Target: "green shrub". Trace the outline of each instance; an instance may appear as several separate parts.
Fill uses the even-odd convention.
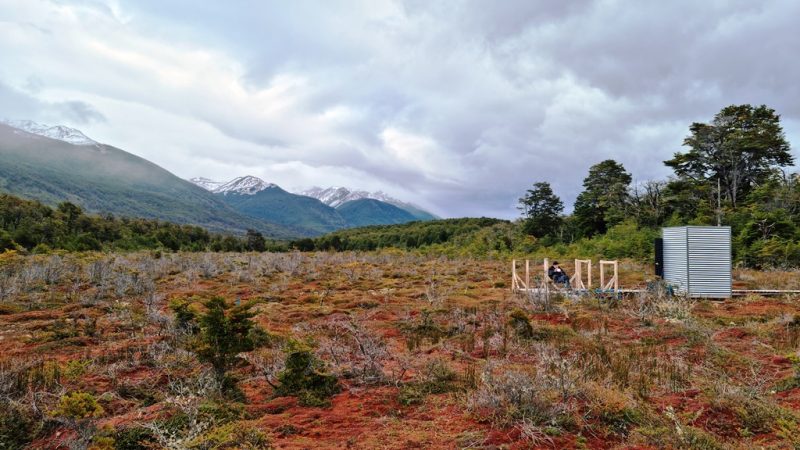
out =
[[[148,429],[140,426],[134,426],[117,430],[115,438],[115,450],[144,450],[152,448],[155,448],[156,439],[152,432]]]
[[[435,359],[427,363],[422,373],[423,376],[422,387],[425,391],[431,394],[438,394],[450,392],[456,390],[458,386],[456,384],[458,377],[442,359]]]
[[[515,309],[510,313],[508,323],[518,337],[524,339],[529,339],[533,337],[533,328],[527,315],[522,309]]]
[[[255,314],[250,310],[250,304],[233,306],[226,303],[222,297],[215,297],[205,302],[206,312],[198,317],[199,334],[190,347],[201,362],[210,364],[223,393],[238,400],[243,400],[243,394],[237,389],[236,380],[228,376],[228,372],[238,363],[243,361],[239,355],[244,352],[248,352],[266,343],[268,335],[253,322],[252,318]],[[191,325],[192,315],[188,313],[190,309],[179,305],[176,314],[186,314],[187,323]]]
[[[423,387],[415,383],[401,385],[397,398],[399,403],[404,406],[416,405],[422,403],[427,395],[428,394]]]
[[[196,318],[196,313],[190,308],[191,302],[186,299],[174,299],[170,301],[170,307],[175,315],[175,323],[178,329],[189,332],[193,332],[197,331]]]
[[[104,411],[92,394],[83,392],[72,392],[61,397],[57,406],[52,412],[53,416],[66,418],[73,420],[79,420],[99,417],[103,415]]]
[[[205,401],[199,405],[198,411],[201,416],[206,417],[213,423],[218,424],[222,424],[232,422],[244,418],[245,414],[244,406],[240,403],[230,402]]]
[[[25,447],[34,438],[41,427],[41,422],[35,419],[33,415],[24,410],[20,407],[8,402],[0,402],[0,449],[20,449]]]
[[[269,448],[269,439],[262,431],[252,426],[240,423],[231,423],[211,429],[188,444],[189,449],[206,450],[229,449],[234,448],[243,450],[260,449]]]
[[[432,345],[437,344],[447,334],[439,325],[434,322],[431,312],[427,310],[422,310],[419,322],[411,324],[404,324],[402,328],[407,337],[406,343],[409,350],[414,350],[418,348],[427,341]]]
[[[422,403],[427,396],[431,394],[441,394],[459,390],[458,377],[445,362],[439,359],[435,359],[428,362],[421,372],[421,376],[419,380],[415,382],[402,385],[397,397],[398,401],[401,405],[406,406]]]
[[[331,397],[339,391],[338,381],[334,375],[324,373],[319,370],[320,364],[309,350],[295,350],[287,355],[285,369],[277,376],[280,383],[275,393],[280,396],[297,396],[302,406],[329,406]]]

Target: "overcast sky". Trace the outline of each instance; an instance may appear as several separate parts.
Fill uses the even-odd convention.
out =
[[[691,121],[708,121],[724,106],[737,103],[767,104],[781,114],[790,143],[800,148],[800,41],[798,1],[529,1],[246,1],[0,0],[0,117],[71,125],[93,138],[151,160],[182,177],[205,176],[219,181],[250,173],[289,189],[335,185],[385,192],[419,204],[443,216],[516,217],[515,200],[535,181],[549,181],[568,206],[572,204],[589,166],[609,157],[622,162],[638,182],[669,175],[662,162],[679,149]]]

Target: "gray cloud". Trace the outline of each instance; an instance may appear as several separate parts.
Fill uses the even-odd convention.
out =
[[[107,119],[90,104],[82,101],[72,100],[53,102],[43,101],[24,91],[16,89],[5,84],[0,81],[0,117],[11,119],[28,119],[42,121],[52,124],[57,123],[67,123],[73,125],[85,125],[97,122],[103,122]],[[30,78],[25,85],[27,92],[38,93],[43,87],[43,83],[35,78]]]
[[[53,107],[57,110],[68,120],[73,123],[84,125],[94,122],[105,122],[106,120],[105,116],[98,111],[91,105],[85,102],[79,101],[67,101],[55,103]]]
[[[52,9],[46,0],[25,9],[21,0],[10,24],[0,25],[0,49],[13,68],[0,73],[0,81],[22,86],[29,80],[47,79],[28,92],[66,119],[185,176],[228,177],[246,170],[286,185],[346,184],[356,188],[381,189],[423,204],[446,216],[487,215],[514,217],[516,199],[533,181],[550,181],[569,206],[576,197],[589,165],[610,157],[621,161],[639,181],[669,174],[660,162],[679,149],[691,121],[708,120],[723,106],[734,103],[766,103],[782,113],[790,140],[797,137],[800,104],[798,91],[800,39],[792,20],[800,14],[800,4],[791,1],[623,2],[604,1],[395,1],[267,2],[117,1],[60,2],[62,9]],[[0,85],[0,100],[18,116],[37,112]]]

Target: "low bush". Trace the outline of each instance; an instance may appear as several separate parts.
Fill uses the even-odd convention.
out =
[[[34,438],[41,427],[41,421],[36,419],[32,413],[10,402],[0,402],[0,449],[20,449],[25,447]]]
[[[61,397],[56,408],[52,411],[52,415],[56,417],[61,417],[72,420],[80,420],[100,417],[104,414],[104,410],[98,403],[96,399],[92,394],[83,392],[72,392]]]
[[[155,448],[157,441],[152,431],[144,427],[138,426],[132,426],[127,428],[117,429],[115,437],[115,450],[145,450]]]
[[[279,385],[276,390],[276,396],[297,396],[302,406],[328,406],[333,395],[339,392],[338,380],[332,375],[322,371],[322,363],[314,357],[310,350],[292,350],[286,357],[285,368],[278,376]]]
[[[252,426],[241,423],[229,423],[224,425],[216,427],[191,441],[188,445],[188,449],[199,450],[215,450],[228,449],[253,450],[270,448],[268,436],[260,430]]]

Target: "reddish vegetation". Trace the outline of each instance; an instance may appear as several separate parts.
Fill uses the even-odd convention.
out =
[[[236,426],[263,432],[273,447],[291,449],[316,448],[638,448],[739,446],[786,448],[800,442],[796,427],[800,403],[800,388],[789,383],[799,369],[800,308],[794,299],[744,298],[721,302],[693,302],[642,297],[618,301],[589,299],[530,299],[511,295],[506,261],[443,260],[390,254],[185,255],[67,256],[59,259],[60,275],[54,282],[31,281],[6,298],[0,319],[0,376],[11,377],[17,369],[42,361],[59,368],[59,383],[41,388],[41,420],[50,423],[30,446],[52,449],[77,438],[74,426],[52,415],[60,395],[77,391],[93,393],[103,408],[103,415],[90,421],[99,430],[106,426],[117,431],[165,420],[176,413],[174,381],[196,379],[205,368],[175,340],[170,299],[195,299],[197,309],[203,300],[217,295],[238,303],[254,302],[255,322],[274,336],[306,342],[339,378],[342,389],[326,406],[302,406],[296,397],[279,397],[255,366],[242,362],[235,371],[244,397]],[[365,381],[349,374],[362,362],[357,355],[345,352],[347,361],[332,357],[331,326],[350,323],[383,347],[380,380]],[[29,257],[4,262],[15,282],[31,267],[57,264],[49,257]],[[627,262],[622,284],[640,282],[646,269]],[[107,280],[92,279],[91,267],[99,261],[107,266]],[[532,395],[515,401],[513,388],[531,389]],[[758,273],[748,273],[748,285],[758,285]],[[138,273],[132,282],[119,281],[123,274]],[[152,280],[152,288],[137,289],[142,280]],[[445,375],[431,375],[436,367],[446,367]]]

